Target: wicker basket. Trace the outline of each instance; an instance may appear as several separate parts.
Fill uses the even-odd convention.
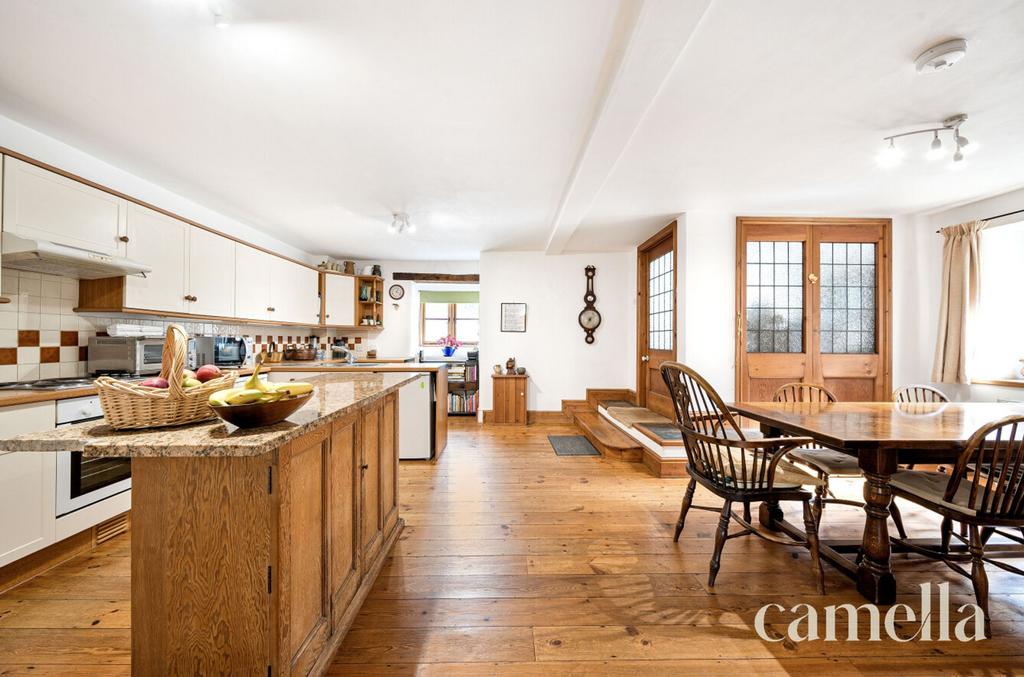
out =
[[[97,378],[95,383],[106,422],[116,429],[138,429],[182,425],[215,418],[215,414],[208,404],[208,398],[212,393],[233,386],[238,375],[235,370],[187,390],[183,388],[182,379],[187,357],[188,335],[180,325],[173,324],[168,327],[162,355],[162,364],[160,376],[168,381],[169,387],[165,389],[154,388],[131,383],[104,376]]]

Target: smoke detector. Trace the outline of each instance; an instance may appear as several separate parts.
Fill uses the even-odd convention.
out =
[[[916,69],[918,73],[931,73],[943,71],[953,66],[965,57],[967,48],[967,41],[963,39],[952,39],[933,46],[921,53],[915,60]]]

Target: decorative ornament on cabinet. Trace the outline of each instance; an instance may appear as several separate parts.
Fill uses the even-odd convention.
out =
[[[515,375],[516,371],[516,360],[514,357],[510,357],[506,362],[506,375]]]
[[[588,265],[585,269],[586,283],[586,291],[583,298],[585,303],[585,307],[580,313],[578,317],[578,322],[585,332],[585,342],[591,344],[595,341],[594,333],[601,323],[601,316],[595,307],[596,297],[593,287],[594,278],[596,273],[596,267],[592,265]]]

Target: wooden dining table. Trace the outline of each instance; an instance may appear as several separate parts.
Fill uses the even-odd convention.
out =
[[[855,580],[859,593],[876,604],[893,604],[896,597],[896,584],[890,561],[892,549],[888,531],[889,506],[893,498],[889,480],[901,464],[951,464],[955,462],[973,433],[984,424],[1009,415],[1024,415],[1024,403],[996,403],[788,402],[736,402],[730,408],[744,417],[757,421],[766,436],[792,435],[810,437],[822,446],[856,457],[865,479],[864,490],[865,525],[861,544],[822,543],[821,556]],[[785,521],[780,506],[765,503],[760,507],[759,520],[765,528],[797,535],[803,531]],[[863,555],[857,563],[844,554],[859,549]]]

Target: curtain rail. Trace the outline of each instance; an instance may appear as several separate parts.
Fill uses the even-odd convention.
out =
[[[1012,211],[1005,213],[985,218],[980,220],[985,221],[985,222],[1017,214],[1024,213],[1024,208],[1019,210]],[[937,233],[941,233],[941,229],[934,231]]]

